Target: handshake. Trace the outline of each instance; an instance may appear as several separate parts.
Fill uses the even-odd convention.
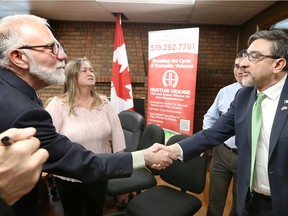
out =
[[[0,134],[0,190],[1,198],[5,200],[8,205],[12,205],[25,194],[29,192],[38,181],[42,171],[42,166],[48,158],[48,152],[44,149],[40,148],[40,141],[34,137],[36,130],[35,128],[18,129],[10,129]],[[142,150],[145,162],[146,165],[159,170],[167,167],[180,156],[181,152],[180,147],[178,144],[167,146],[156,143],[149,148]]]
[[[181,154],[180,146],[178,144],[174,144],[169,146],[166,146],[161,144],[155,143],[154,145],[148,148],[143,150],[144,159],[145,161],[145,165],[149,166],[157,170],[164,169],[173,163]]]

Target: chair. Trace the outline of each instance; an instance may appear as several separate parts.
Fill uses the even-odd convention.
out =
[[[115,196],[129,193],[129,201],[134,197],[132,192],[136,192],[138,195],[141,191],[154,186],[158,183],[157,182],[153,174],[146,168],[141,168],[143,169],[138,169],[134,171],[130,177],[126,178],[112,179],[108,181],[107,190],[107,194],[111,196]],[[141,150],[149,147],[156,142],[160,143],[164,143],[165,139],[165,135],[163,130],[160,126],[153,124],[149,124],[144,130],[139,143],[138,150]]]
[[[138,149],[138,147],[142,133],[145,127],[145,123],[144,119],[142,115],[134,111],[124,110],[126,111],[123,111],[118,114],[121,124],[124,134],[126,145],[126,150],[124,151],[130,152],[134,151]]]
[[[161,215],[170,216],[189,216],[193,215],[201,208],[202,204],[199,199],[186,191],[199,194],[203,192],[206,180],[206,172],[207,158],[205,154],[201,156],[200,155],[184,163],[177,161],[165,169],[160,171],[160,178],[170,185],[158,185],[148,189],[137,196],[128,203],[127,210],[129,216],[163,216]],[[189,136],[187,135],[174,135],[168,140],[167,145],[171,145]]]

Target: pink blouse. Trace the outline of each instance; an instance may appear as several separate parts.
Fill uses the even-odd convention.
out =
[[[100,106],[89,109],[77,107],[76,106],[75,111],[76,115],[72,114],[69,115],[69,106],[60,99],[58,97],[54,97],[49,103],[46,108],[46,109],[50,114],[57,132],[68,137],[71,141],[76,142],[82,145],[87,149],[92,151],[96,153],[113,153],[123,151],[126,147],[123,131],[118,116],[114,110],[110,102],[105,98]],[[111,146],[110,141],[113,141]]]

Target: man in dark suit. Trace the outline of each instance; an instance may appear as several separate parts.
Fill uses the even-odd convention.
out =
[[[243,78],[242,82],[245,87],[239,90],[225,115],[217,120],[211,128],[199,132],[175,145],[170,146],[170,150],[176,153],[184,162],[212,147],[221,144],[231,136],[236,135],[236,144],[238,148],[237,210],[239,215],[260,216],[273,216],[288,215],[288,117],[288,83],[287,76],[288,66],[287,62],[288,58],[288,38],[287,34],[280,30],[258,31],[249,38],[247,52],[243,54],[243,61],[240,62],[240,66],[243,70]],[[262,109],[262,123],[256,151],[255,174],[250,186],[251,164],[251,136],[253,136],[251,123],[252,119],[252,108],[257,96],[260,93],[264,93],[266,96],[261,105]]]
[[[49,153],[49,157],[43,168],[44,171],[63,176],[75,178],[87,183],[106,178],[113,178],[130,176],[134,169],[148,165],[152,165],[159,168],[165,167],[171,163],[176,157],[170,153],[163,151],[155,152],[155,147],[132,153],[104,154],[95,154],[85,149],[79,144],[73,143],[66,137],[56,133],[52,120],[48,112],[43,109],[37,96],[36,91],[53,84],[62,84],[65,78],[64,73],[65,62],[67,56],[62,47],[53,35],[46,20],[36,16],[30,15],[17,15],[6,17],[0,20],[0,103],[0,132],[12,127],[20,128],[29,127],[35,127],[37,131],[35,136],[40,140],[41,147],[46,149]],[[37,201],[37,186],[31,192],[19,200],[13,207],[14,211],[16,215],[27,215],[31,216],[35,214],[35,208]]]

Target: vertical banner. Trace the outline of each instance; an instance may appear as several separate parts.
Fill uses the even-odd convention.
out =
[[[149,51],[148,56],[149,60],[148,71],[148,86],[147,119],[147,124],[151,123],[160,125],[165,130],[166,138],[174,134],[179,133],[187,134],[191,135],[193,131],[196,82],[198,53],[199,37],[199,28],[185,28],[183,29],[157,31],[153,31],[149,32],[149,39],[148,43]]]
[[[114,40],[114,46],[113,59],[112,70],[111,93],[111,102],[116,112],[119,113],[124,110],[134,110],[131,81],[130,79],[130,75],[126,50],[121,23],[121,15],[117,15],[116,26]]]

